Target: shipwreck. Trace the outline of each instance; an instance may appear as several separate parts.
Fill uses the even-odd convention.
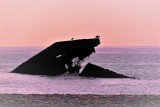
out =
[[[81,64],[85,58],[89,56],[93,53],[95,52],[95,47],[99,45],[100,43],[100,38],[101,37],[97,36],[94,38],[86,39],[82,39],[74,40],[72,39],[68,41],[63,41],[57,42],[48,47],[29,59],[25,62],[24,62],[12,71],[10,72],[13,73],[29,74],[36,75],[52,75],[50,76],[60,75],[68,72],[69,73],[76,73],[80,75],[78,76],[94,77],[113,78],[130,78],[121,74],[118,74],[114,72],[89,63],[89,65],[88,63],[80,74],[79,72],[81,68]]]

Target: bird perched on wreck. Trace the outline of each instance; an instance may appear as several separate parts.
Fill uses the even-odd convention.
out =
[[[100,37],[98,34],[95,38],[99,39]]]

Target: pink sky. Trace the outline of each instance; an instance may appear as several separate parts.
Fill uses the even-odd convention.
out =
[[[160,46],[160,4],[159,0],[0,0],[0,46],[47,46],[57,41],[64,40],[70,40],[73,36],[75,39],[84,38],[88,38],[95,37],[97,34],[101,36],[101,46]]]

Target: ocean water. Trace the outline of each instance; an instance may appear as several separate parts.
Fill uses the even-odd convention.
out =
[[[92,54],[88,59],[87,57],[81,66],[85,66],[89,62],[111,70],[131,77],[135,77],[140,79],[118,79],[96,78],[80,77],[74,74],[66,74],[59,76],[53,76],[31,75],[11,73],[9,72],[25,61],[45,48],[46,47],[1,47],[0,50],[0,94],[14,94],[12,93],[19,94],[99,94],[97,95],[106,94],[112,94],[117,95],[121,94],[138,95],[160,95],[160,47],[100,47],[96,48],[96,53]]]

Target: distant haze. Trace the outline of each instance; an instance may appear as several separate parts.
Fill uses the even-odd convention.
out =
[[[159,0],[0,0],[0,46],[48,46],[54,42],[59,41],[69,40],[74,37],[74,39],[95,37],[97,35],[101,35],[101,46],[160,46],[160,4]]]

